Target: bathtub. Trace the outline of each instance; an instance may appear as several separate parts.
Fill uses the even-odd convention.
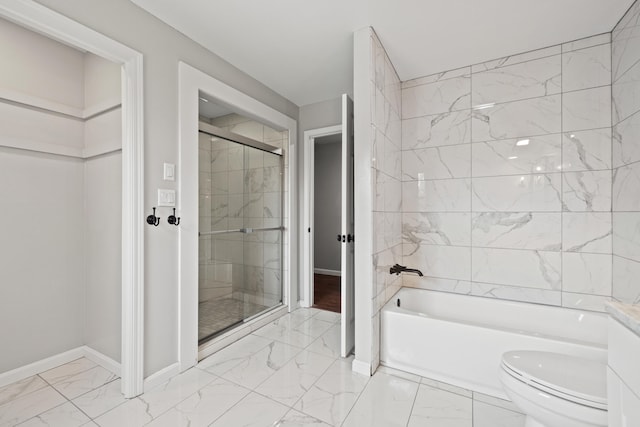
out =
[[[472,296],[416,289],[402,288],[383,308],[381,314],[381,341],[380,358],[383,365],[501,398],[506,399],[498,378],[498,373],[502,354],[507,351],[520,349],[558,352],[606,362],[607,354],[606,314]]]

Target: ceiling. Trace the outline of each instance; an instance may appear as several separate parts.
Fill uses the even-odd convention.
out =
[[[345,92],[353,92],[353,31],[369,25],[375,29],[403,81],[492,59],[610,31],[634,0],[332,0],[312,1],[290,0],[130,0],[143,8],[296,104],[300,106],[334,98]]]

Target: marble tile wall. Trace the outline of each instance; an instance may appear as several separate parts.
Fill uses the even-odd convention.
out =
[[[602,311],[605,301],[612,297],[612,198],[640,176],[618,171],[612,195],[611,70],[611,34],[604,34],[573,42],[495,60],[402,83],[401,99],[402,127],[401,163],[402,199],[402,251],[404,264],[422,270],[426,277],[404,276],[403,285],[490,297]],[[633,110],[628,99],[624,104],[624,111]],[[624,203],[640,205],[640,199]]]
[[[636,2],[618,24],[612,34],[612,67],[613,72],[612,97],[613,145],[613,185],[612,190],[613,212],[613,298],[628,303],[640,303],[640,234],[640,60],[640,4]]]
[[[278,157],[223,140],[200,134],[200,230],[205,231],[217,231],[244,228],[278,227],[284,219],[282,198],[286,198],[286,193],[280,191],[280,166]],[[280,267],[282,257],[279,232],[259,232],[252,234],[229,234],[200,238],[200,300],[229,297],[260,305],[272,306],[281,300],[282,274]],[[236,114],[230,114],[210,121],[213,125],[230,131],[283,149],[285,166],[284,175],[288,166],[286,154],[287,132],[276,131],[260,123]]]
[[[399,289],[402,282],[401,277],[389,275],[389,268],[396,263],[400,263],[402,258],[402,187],[403,159],[401,149],[401,121],[402,105],[400,80],[388,56],[376,34],[372,30],[371,35],[370,74],[369,78],[371,113],[372,156],[371,161],[372,171],[373,211],[373,246],[372,263],[373,267],[372,340],[373,370],[379,364],[379,310]]]

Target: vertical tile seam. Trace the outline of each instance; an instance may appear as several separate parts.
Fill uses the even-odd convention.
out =
[[[614,289],[614,264],[615,244],[614,221],[614,205],[613,201],[614,195],[614,160],[613,156],[614,124],[614,116],[613,112],[614,110],[613,73],[613,32],[617,26],[624,18],[630,9],[628,9],[622,16],[618,22],[613,28],[610,34],[609,45],[610,43],[610,72],[611,102],[610,108],[611,124],[611,128],[609,145],[610,149],[611,180],[610,184],[611,192],[611,225],[612,235],[611,260],[610,258],[611,266],[610,276],[611,282],[610,295],[610,299],[613,299],[615,294]]]
[[[561,129],[560,160],[561,171],[560,178],[560,210],[561,214],[560,241],[560,279],[560,306],[564,307],[564,248],[564,179],[565,175],[564,164],[564,147],[565,143],[564,126],[564,100],[565,96],[564,89],[564,62],[565,54],[561,48],[560,61],[560,91],[561,95],[560,112],[560,131]]]

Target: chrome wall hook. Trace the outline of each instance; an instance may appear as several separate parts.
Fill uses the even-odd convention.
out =
[[[167,219],[168,223],[173,225],[178,226],[180,223],[180,217],[176,217],[175,214],[176,209],[174,207],[173,210],[173,214],[168,217]]]
[[[153,214],[150,215],[146,217],[146,222],[150,225],[158,226],[160,222],[160,218],[155,215],[156,209],[157,208],[153,207]]]

